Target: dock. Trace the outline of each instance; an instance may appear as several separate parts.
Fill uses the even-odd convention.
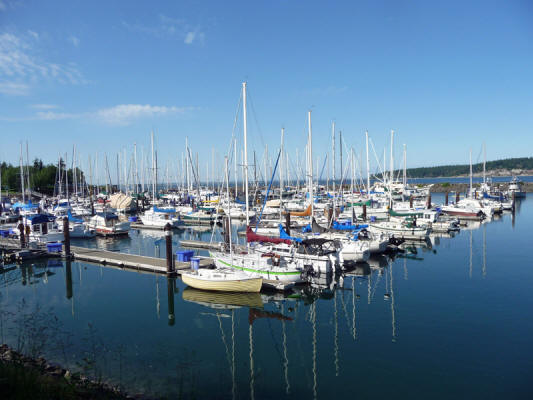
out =
[[[142,256],[115,252],[92,248],[72,246],[71,252],[75,260],[79,260],[104,265],[111,265],[138,271],[144,271],[167,274],[166,259],[153,257]],[[174,262],[176,272],[179,274],[181,271],[190,269],[190,262],[178,262]],[[200,257],[200,267],[205,268],[213,265],[213,260],[207,257]]]
[[[180,246],[184,248],[201,249],[216,250],[220,250],[220,245],[218,242],[212,243],[202,241],[192,240],[181,240],[180,242]]]

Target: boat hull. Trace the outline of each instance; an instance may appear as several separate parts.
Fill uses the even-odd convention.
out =
[[[255,278],[231,280],[212,280],[200,279],[191,274],[183,273],[182,278],[183,282],[192,288],[211,291],[232,292],[250,292],[255,293],[260,291],[262,284],[262,278]]]

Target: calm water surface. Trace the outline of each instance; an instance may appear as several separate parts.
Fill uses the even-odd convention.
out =
[[[169,398],[272,399],[355,397],[510,398],[531,398],[533,371],[533,331],[532,306],[533,264],[530,259],[533,198],[521,202],[514,219],[509,213],[494,221],[463,229],[456,237],[433,238],[430,246],[420,247],[404,257],[378,258],[337,279],[336,288],[302,288],[288,298],[278,294],[237,295],[207,294],[189,289],[178,279],[125,271],[78,262],[47,261],[20,266],[8,265],[0,269],[0,333],[2,341],[33,355],[42,354],[51,360],[126,388],[129,392]],[[151,256],[164,256],[163,234],[133,231],[128,239],[74,243]],[[180,237],[208,239],[210,233],[186,231],[174,237],[176,251]]]

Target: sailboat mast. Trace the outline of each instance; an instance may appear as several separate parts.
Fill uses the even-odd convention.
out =
[[[370,196],[370,167],[369,154],[369,150],[368,131],[365,131],[366,143],[366,163],[367,183],[367,195]]]
[[[470,148],[470,180],[470,196],[471,198],[473,194],[472,189],[472,149]]]
[[[483,183],[485,187],[486,181],[486,145],[484,142],[483,147],[484,154],[483,167]]]
[[[246,215],[246,221],[247,227],[249,224],[249,213],[248,190],[248,166],[247,143],[247,120],[246,97],[246,82],[243,82],[242,86],[243,96],[243,117],[244,139],[244,169],[245,191]]]
[[[335,195],[336,187],[336,179],[335,152],[335,123],[333,120],[332,125],[332,182],[334,195]]]
[[[313,170],[312,153],[312,136],[311,115],[311,111],[308,111],[308,157],[309,179],[309,192],[311,204],[311,219],[314,215],[314,206],[313,185]]]
[[[404,144],[403,147],[403,184],[405,190],[406,184],[406,144]]]
[[[393,154],[394,140],[394,130],[391,130],[391,138],[390,159],[390,166],[389,187],[390,205],[392,208],[392,187],[394,176],[394,170],[393,172],[394,166],[394,158]]]
[[[23,201],[24,204],[25,202],[25,186],[24,177],[23,160],[22,145],[22,141],[20,144],[20,168],[21,186]]]

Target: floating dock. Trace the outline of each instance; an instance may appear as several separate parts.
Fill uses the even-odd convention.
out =
[[[140,271],[144,271],[167,274],[166,259],[162,258],[150,257],[115,252],[92,248],[88,248],[72,246],[71,252],[75,260],[79,260],[104,265],[110,265]],[[186,270],[190,269],[190,262],[178,262],[174,261],[175,271],[179,274],[181,270]],[[213,265],[212,259],[205,257],[200,257],[200,267],[203,268]]]
[[[180,242],[180,246],[184,248],[202,249],[215,250],[220,250],[220,245],[218,242],[214,243],[204,242],[205,241],[189,240],[181,240]]]

